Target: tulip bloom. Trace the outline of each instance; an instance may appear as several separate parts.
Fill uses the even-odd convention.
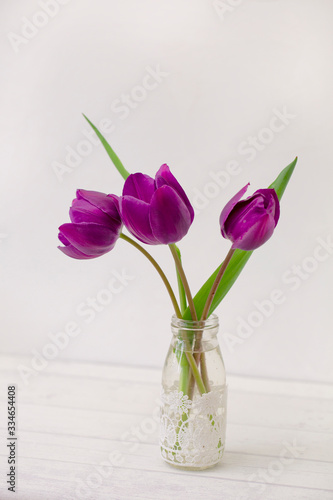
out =
[[[95,191],[77,190],[76,197],[73,201],[69,213],[72,223],[66,223],[59,227],[59,240],[66,246],[58,248],[68,256],[78,259],[89,259],[98,257],[110,251],[114,246],[120,234],[122,226],[122,222],[119,213],[119,198],[114,195],[108,195]]]
[[[194,211],[183,189],[170,171],[168,166],[164,163],[156,173],[155,179],[141,173],[132,174],[126,179],[123,190],[123,194],[120,200],[120,211],[123,222],[129,231],[140,241],[150,245],[175,243],[182,239],[187,233],[194,218]]]
[[[229,201],[222,211],[220,218],[220,224],[222,236],[232,241],[232,248],[237,248],[248,251],[256,249],[267,241],[271,236],[278,222],[280,213],[279,202],[277,195],[274,189],[258,189],[252,196],[240,201],[247,189],[249,184],[247,184]]]

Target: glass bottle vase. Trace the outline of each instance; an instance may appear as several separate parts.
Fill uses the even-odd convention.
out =
[[[193,470],[201,470],[211,467],[221,460],[224,452],[225,442],[227,402],[227,393],[225,369],[217,337],[219,324],[217,315],[212,315],[205,321],[188,321],[173,316],[171,325],[172,333],[172,339],[163,370],[160,421],[160,439],[161,455],[165,461],[177,467]]]

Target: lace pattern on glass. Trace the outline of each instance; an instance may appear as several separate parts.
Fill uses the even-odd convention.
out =
[[[185,466],[210,466],[220,461],[223,455],[225,443],[226,411],[227,388],[219,389],[215,388],[210,392],[197,397],[192,401],[182,392],[174,391],[166,393],[162,390],[161,401],[160,443],[162,456],[166,461],[175,465]]]

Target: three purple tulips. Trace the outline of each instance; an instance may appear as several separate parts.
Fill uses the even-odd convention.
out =
[[[168,290],[177,315],[181,318],[181,312],[170,285],[162,270],[153,258],[137,241],[150,245],[164,244],[170,246],[182,282],[193,320],[198,320],[189,287],[175,245],[179,241],[186,235],[194,219],[194,210],[185,192],[171,172],[168,166],[164,163],[157,172],[154,179],[147,175],[140,173],[130,174],[125,181],[122,196],[78,189],[69,212],[71,222],[61,225],[59,229],[59,239],[64,246],[59,246],[60,250],[68,256],[77,259],[90,259],[98,257],[112,250],[119,238],[126,240],[143,253],[153,264],[161,276]],[[222,236],[232,242],[231,248],[219,271],[206,302],[201,319],[207,319],[213,297],[229,262],[236,249],[251,251],[262,245],[271,237],[279,219],[280,210],[278,197],[274,189],[260,189],[246,199],[241,200],[250,184],[246,184],[226,205],[221,212],[219,223]],[[122,233],[123,225],[137,239],[135,240]]]

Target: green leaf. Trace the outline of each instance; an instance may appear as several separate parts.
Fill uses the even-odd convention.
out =
[[[104,137],[93,123],[83,114],[84,117],[95,132],[98,137],[100,140],[106,151],[111,160],[119,172],[125,180],[130,175],[128,171],[126,170],[121,161]]]
[[[223,299],[230,289],[240,274],[242,270],[252,254],[252,251],[246,251],[237,249],[233,255],[229,264],[226,269],[218,288],[211,306],[209,314],[213,312]],[[214,282],[216,276],[222,264],[222,263],[214,272],[201,288],[194,298],[194,302],[198,317],[200,319],[209,293]],[[275,189],[277,195],[280,200],[286,188],[297,162],[297,156],[295,160],[286,167],[282,171],[276,179],[269,187]],[[191,314],[189,308],[187,308],[183,316],[184,319],[191,320]]]
[[[283,195],[288,183],[295,168],[298,158],[296,157],[293,162],[291,162],[288,166],[283,169],[277,178],[269,187],[275,189],[276,193],[280,201]]]

